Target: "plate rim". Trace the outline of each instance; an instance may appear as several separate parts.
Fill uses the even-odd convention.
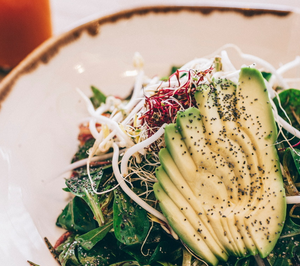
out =
[[[287,6],[282,6],[266,4],[262,5],[256,4],[247,6],[244,4],[239,5],[223,4],[214,2],[206,4],[204,3],[194,4],[186,4],[172,5],[168,4],[164,5],[152,5],[133,7],[110,13],[106,15],[98,16],[97,14],[86,18],[79,21],[77,26],[75,26],[69,30],[60,34],[52,36],[41,44],[30,53],[15,67],[11,70],[9,74],[4,77],[0,83],[0,112],[1,110],[1,106],[7,98],[12,90],[14,85],[21,76],[32,72],[42,64],[46,64],[59,53],[60,50],[69,44],[79,39],[83,32],[85,31],[91,36],[96,36],[100,31],[100,27],[106,24],[115,23],[124,19],[129,19],[135,16],[139,16],[162,13],[177,13],[185,11],[195,13],[200,13],[203,15],[208,15],[214,12],[236,12],[246,17],[251,17],[264,15],[268,14],[280,17],[285,17],[295,13],[300,13],[298,9]]]

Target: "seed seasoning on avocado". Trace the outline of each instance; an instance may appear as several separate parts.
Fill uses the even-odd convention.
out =
[[[228,80],[217,79],[209,84],[200,86],[195,93],[197,105],[178,114],[175,124],[168,125],[165,129],[165,136],[166,148],[161,150],[159,154],[161,165],[156,172],[159,183],[154,185],[155,194],[159,201],[164,214],[174,230],[190,249],[202,258],[213,265],[217,265],[218,260],[227,260],[229,254],[241,257],[259,254],[262,258],[266,257],[273,249],[284,225],[286,210],[286,202],[278,155],[274,144],[277,137],[277,131],[272,112],[267,91],[261,74],[258,70],[251,68],[243,68],[240,73],[239,84],[235,84]]]

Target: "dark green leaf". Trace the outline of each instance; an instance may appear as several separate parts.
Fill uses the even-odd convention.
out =
[[[129,260],[125,260],[127,261],[122,261],[109,265],[112,266],[140,266],[140,265],[137,261]]]
[[[289,122],[290,119],[292,125],[299,130],[300,130],[300,110],[299,105],[300,107],[300,90],[294,89],[289,89],[283,91],[279,93],[279,97],[282,108],[280,108],[279,102],[276,96],[274,99],[273,99],[278,111],[278,113],[282,118],[288,122]],[[293,145],[299,142],[299,138],[292,138],[295,137],[291,134],[287,132],[285,132],[285,134],[288,139],[293,139],[289,142]],[[279,139],[279,140],[283,140],[282,135]],[[287,119],[286,115],[287,113],[288,117]]]
[[[73,157],[71,162],[73,163],[80,160],[84,159],[88,157],[88,152],[89,150],[93,145],[95,141],[95,139],[91,138],[87,140],[86,140],[84,144],[84,145],[79,147],[78,150]]]
[[[271,253],[267,258],[268,261],[271,266],[287,265],[291,266],[295,264],[292,262],[294,262],[299,251],[300,237],[300,225],[294,223],[292,219],[291,219],[288,215],[281,235],[275,247]]]
[[[253,256],[249,256],[249,257],[238,259],[235,264],[235,266],[249,266],[256,265],[255,262],[255,260]]]
[[[29,265],[34,266],[41,266],[39,265],[34,263],[28,260],[27,263],[28,261]]]
[[[66,187],[66,188],[61,189],[66,192],[72,192],[69,190],[70,189]]]
[[[80,168],[75,174],[75,175],[70,178],[66,180],[66,184],[72,193],[77,196],[82,198],[88,205],[91,209],[97,222],[98,222],[99,226],[104,223],[104,217],[102,212],[100,203],[98,195],[93,191],[91,183],[89,178],[87,174],[83,168]],[[95,168],[91,170],[90,174],[93,184],[94,191],[95,189],[96,191],[101,181],[102,175],[103,177],[103,172],[101,168]]]
[[[157,261],[165,261],[174,264],[180,264],[182,261],[182,254],[181,243],[175,240],[167,234],[164,231],[159,224],[155,223],[151,229],[150,233],[144,241],[144,243],[137,244],[128,246],[121,244],[120,249],[124,251],[134,258],[139,264],[143,265],[154,264],[159,262]]]
[[[269,81],[272,75],[272,73],[261,71],[263,72],[261,72],[263,77],[268,81]]]
[[[111,219],[110,221],[106,223],[106,224],[88,232],[88,233],[85,234],[80,236],[77,236],[76,239],[85,250],[91,250],[98,242],[102,240],[113,227],[113,222]]]
[[[288,238],[293,237],[293,238],[296,237],[300,240],[300,225],[295,223],[292,218],[288,215],[286,219],[285,224],[283,228],[283,230],[281,234],[280,239]]]
[[[175,265],[168,262],[159,262],[161,261],[157,262],[163,266],[175,266]]]
[[[154,263],[152,262],[163,261],[169,259],[170,247],[171,249],[170,243],[167,241],[163,241],[159,242],[154,251],[150,259],[149,260],[149,264]]]
[[[117,239],[122,243],[126,245],[132,245],[142,243],[146,236],[150,227],[150,223],[147,216],[147,212],[130,199],[128,196],[119,189],[114,190],[113,217],[113,221],[114,232]]]
[[[59,260],[62,266],[73,265],[81,265],[77,258],[76,253],[76,249],[78,245],[77,241],[75,240],[75,236],[70,236],[66,241],[56,248],[59,253],[60,251]]]
[[[93,220],[93,215],[90,209],[84,201],[78,197],[74,197],[72,201],[70,201],[59,216],[57,220],[56,225],[65,229],[69,231],[74,231],[80,233],[84,233],[96,228],[97,225],[94,219]]]
[[[100,103],[104,103],[106,102],[106,98],[107,98],[99,89],[93,86],[91,86],[92,92],[93,92],[93,96],[90,99],[96,109],[97,108],[102,104]]]
[[[83,248],[83,247],[79,246],[78,249],[78,258],[82,266],[83,265],[91,265],[96,266],[109,265],[118,261],[118,256],[114,252],[114,251],[107,247],[104,243],[100,242],[98,244],[93,247],[94,248],[88,251]]]

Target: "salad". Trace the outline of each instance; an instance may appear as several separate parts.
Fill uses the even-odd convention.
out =
[[[133,57],[137,74],[132,94],[126,99],[105,95],[98,89],[92,86],[91,98],[77,90],[85,101],[90,115],[89,121],[79,125],[79,147],[66,171],[71,171],[71,176],[66,178],[64,193],[70,193],[74,196],[58,216],[56,225],[67,231],[53,245],[45,238],[46,243],[59,265],[268,265],[300,265],[300,193],[300,90],[291,88],[289,84],[298,80],[283,77],[300,65],[300,57],[276,69],[262,58],[242,53],[237,46],[227,45],[209,57],[195,59],[178,68],[174,67],[168,77],[147,77],[143,70],[144,61],[138,53]],[[226,50],[229,46],[234,48],[245,63],[241,68],[233,65]]]

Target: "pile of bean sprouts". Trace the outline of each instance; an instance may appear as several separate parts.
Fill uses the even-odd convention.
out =
[[[138,165],[145,157],[144,155],[149,151],[148,147],[156,141],[160,147],[164,145],[163,137],[165,124],[159,128],[153,129],[155,133],[150,135],[148,127],[141,123],[141,119],[139,119],[146,111],[145,98],[154,95],[159,88],[166,88],[174,90],[178,89],[180,85],[185,83],[188,79],[188,75],[183,75],[179,78],[173,75],[168,81],[161,81],[158,77],[148,78],[143,71],[144,62],[141,56],[137,52],[134,56],[134,64],[137,70],[137,74],[132,95],[130,101],[123,101],[113,96],[107,97],[106,102],[101,104],[99,108],[95,109],[89,98],[78,87],[77,90],[86,103],[88,111],[90,115],[89,124],[89,128],[92,135],[95,140],[93,147],[89,150],[88,158],[83,160],[78,161],[68,166],[64,171],[68,171],[78,167],[86,165],[91,184],[93,183],[89,171],[91,162],[105,160],[112,157],[112,164],[113,172],[118,184],[109,190],[98,192],[94,190],[94,193],[101,194],[106,193],[120,186],[128,196],[148,212],[161,221],[167,222],[163,214],[158,211],[147,203],[141,196],[134,193],[130,186],[131,185],[129,176],[134,172],[144,182],[149,185],[149,190],[156,181],[154,173],[148,173],[138,169]],[[276,69],[271,64],[264,60],[253,55],[243,53],[236,45],[228,44],[221,48],[212,55],[208,57],[195,59],[182,66],[178,71],[204,71],[213,66],[216,57],[220,58],[222,65],[222,71],[213,71],[205,76],[201,83],[208,83],[215,78],[227,78],[238,84],[240,68],[236,68],[230,60],[226,49],[231,48],[235,49],[239,56],[247,62],[253,63],[246,66],[255,68],[257,64],[266,72],[272,73],[271,80],[265,82],[270,98],[278,97],[277,93],[274,89],[275,85],[280,87],[284,90],[289,88],[288,82],[292,81],[292,79],[284,79],[282,75],[289,70],[300,65],[300,57],[298,56],[292,61]],[[280,132],[284,129],[296,137],[300,139],[300,132],[289,123],[279,116],[274,102],[271,100],[274,117]],[[300,203],[300,196],[290,196],[286,198],[288,204],[293,204]],[[159,165],[159,161],[157,152],[152,152],[153,159],[150,163],[154,165]],[[99,133],[96,124],[101,124],[102,128]],[[110,117],[104,116],[105,112],[111,112]],[[113,152],[107,153],[112,148]],[[173,102],[177,99],[171,99]]]

